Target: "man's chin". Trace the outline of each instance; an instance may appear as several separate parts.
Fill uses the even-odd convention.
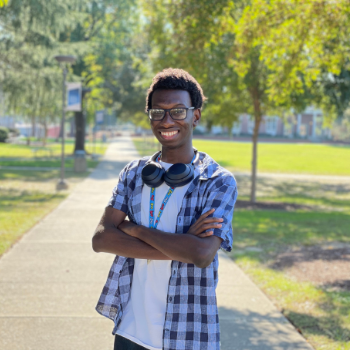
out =
[[[180,140],[165,140],[164,138],[155,136],[157,137],[158,142],[163,146],[161,147],[172,148],[176,148],[180,146],[179,141]]]

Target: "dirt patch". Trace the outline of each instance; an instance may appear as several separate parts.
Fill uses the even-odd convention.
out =
[[[236,200],[235,208],[240,208],[252,210],[258,209],[269,210],[275,210],[288,211],[300,209],[310,209],[311,207],[305,205],[301,205],[292,203],[272,202],[260,202],[253,203],[249,201],[240,200]]]
[[[278,255],[274,262],[268,267],[284,271],[289,275],[294,277],[299,281],[307,281],[326,288],[334,290],[339,290],[350,291],[350,245],[343,243],[335,243],[322,246],[318,246],[304,247],[287,251]]]

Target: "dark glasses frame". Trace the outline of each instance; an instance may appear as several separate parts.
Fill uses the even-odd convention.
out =
[[[156,121],[160,121],[163,120],[166,114],[166,112],[169,112],[169,114],[173,120],[182,120],[186,119],[187,115],[187,111],[195,109],[195,107],[187,107],[189,108],[183,107],[179,107],[175,108],[167,109],[157,108],[151,109],[147,109],[147,113],[150,120]],[[182,109],[186,110],[186,113],[184,118],[176,118],[176,119],[172,116],[171,112],[172,110],[176,110],[178,109]],[[149,112],[153,110],[162,110],[163,112],[163,117],[160,119],[152,119],[150,114],[151,113]]]

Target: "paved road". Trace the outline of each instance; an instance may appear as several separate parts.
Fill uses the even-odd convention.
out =
[[[0,350],[106,350],[113,349],[112,322],[98,314],[94,309],[113,260],[113,255],[92,252],[91,237],[114,186],[119,172],[126,163],[138,155],[130,139],[123,136],[110,145],[104,159],[90,177],[76,187],[71,195],[55,210],[31,230],[9,251],[0,260]],[[312,349],[265,296],[239,268],[227,257],[222,253],[220,257],[218,296],[222,334],[222,350],[308,350]]]

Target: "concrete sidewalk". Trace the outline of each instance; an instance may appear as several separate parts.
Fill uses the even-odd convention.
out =
[[[76,187],[72,194],[55,210],[38,224],[0,259],[0,350],[104,350],[113,349],[112,322],[98,314],[94,309],[114,258],[111,254],[95,254],[91,247],[91,237],[116,183],[120,170],[130,160],[139,157],[129,137],[122,137],[110,145],[104,159],[90,177]],[[222,335],[222,350],[263,350],[267,349],[280,350],[312,349],[300,335],[266,297],[234,263],[221,252],[220,261],[218,295],[218,302]]]

